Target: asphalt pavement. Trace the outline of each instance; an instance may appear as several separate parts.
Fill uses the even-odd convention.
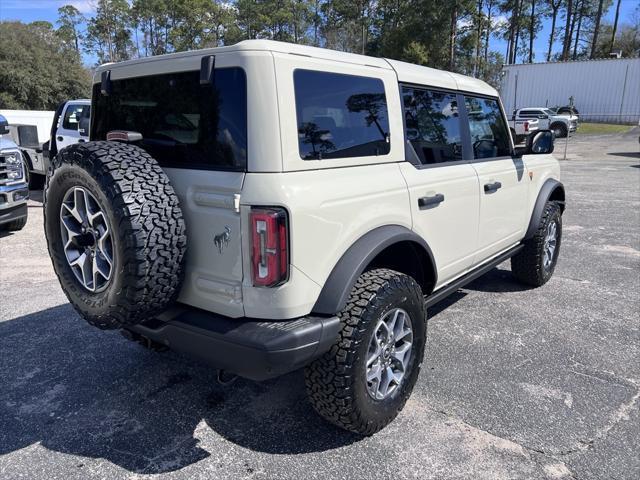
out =
[[[0,479],[141,478],[156,474],[164,478],[349,479],[415,478],[424,479],[640,479],[640,160],[637,128],[633,134],[571,137],[562,170],[568,198],[560,260],[553,279],[541,289],[527,289],[512,280],[507,262],[429,310],[427,351],[423,370],[411,399],[395,422],[373,437],[361,438],[328,425],[314,413],[305,396],[301,371],[261,384],[240,379],[227,388],[217,384],[214,370],[173,352],[155,353],[128,341],[117,332],[102,332],[84,323],[69,305],[53,272],[45,245],[40,192],[32,192],[27,227],[18,233],[0,235]],[[563,157],[562,141],[556,155]]]

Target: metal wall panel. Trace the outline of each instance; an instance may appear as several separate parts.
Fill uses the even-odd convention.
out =
[[[618,123],[637,123],[640,119],[640,59],[610,59],[552,63],[505,65],[503,69],[500,93],[508,114],[517,108],[547,106],[551,107],[568,105],[572,96],[582,120]]]

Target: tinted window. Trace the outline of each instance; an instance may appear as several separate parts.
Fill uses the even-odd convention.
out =
[[[246,80],[244,72],[241,68],[215,69],[214,85],[200,85],[200,71],[141,77],[112,81],[110,96],[101,95],[99,84],[94,87],[95,117],[93,139],[105,139],[108,131],[115,130],[126,130],[140,132],[144,138],[138,144],[158,160],[162,166],[172,167],[241,170],[246,168],[247,145]]]
[[[402,91],[407,139],[413,148],[418,158],[422,164],[432,164],[451,161],[462,160],[462,146],[457,99],[455,94],[405,87]]]
[[[78,130],[78,126],[80,119],[83,115],[84,111],[89,111],[90,107],[89,105],[69,104],[66,109],[63,120],[63,128],[70,130]]]
[[[505,156],[510,156],[509,132],[497,100],[465,96],[465,103],[468,115],[471,140],[473,148],[474,158],[478,159],[491,158]]]
[[[295,70],[294,76],[298,137],[300,156],[304,159],[315,159],[338,158],[383,155],[389,153],[389,126],[384,86],[381,80],[372,78],[306,70]]]

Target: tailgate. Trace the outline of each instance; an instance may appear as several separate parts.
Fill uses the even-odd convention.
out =
[[[242,301],[242,256],[240,231],[239,197],[245,173],[241,172],[208,171],[166,168],[166,171],[179,198],[186,223],[188,244],[186,259],[185,277],[178,301],[186,304],[232,317],[244,316]]]

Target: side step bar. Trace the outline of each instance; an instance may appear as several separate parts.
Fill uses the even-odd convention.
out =
[[[523,244],[519,244],[499,255],[487,263],[480,266],[430,295],[425,298],[425,303],[427,308],[436,304],[456,291],[489,271],[499,264],[510,258],[519,252],[524,246]]]

